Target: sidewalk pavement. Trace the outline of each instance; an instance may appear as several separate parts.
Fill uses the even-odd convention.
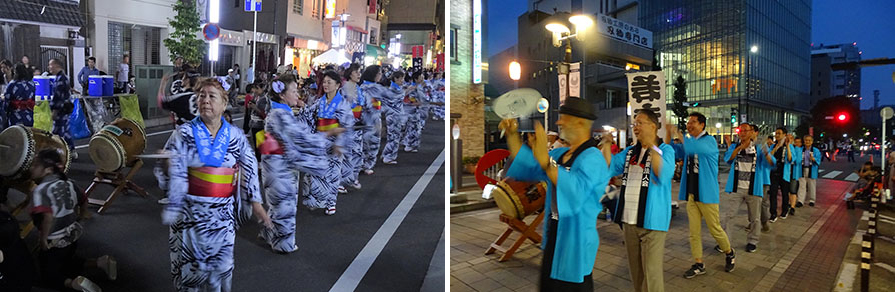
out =
[[[796,215],[770,224],[771,232],[762,234],[756,253],[745,253],[747,216],[745,205],[731,221],[731,230],[726,230],[733,246],[737,251],[736,270],[730,273],[724,272],[724,256],[712,250],[716,243],[703,224],[702,240],[707,273],[691,279],[685,279],[682,275],[694,263],[690,253],[688,224],[685,210],[687,202],[681,202],[681,212],[672,218],[669,232],[666,239],[664,269],[665,289],[669,291],[769,291],[781,289],[801,291],[811,288],[828,291],[835,285],[837,273],[848,243],[854,233],[862,210],[847,210],[841,200],[851,182],[820,179],[818,183],[817,207],[804,206],[796,209]],[[451,291],[537,291],[541,252],[540,248],[527,241],[507,262],[498,262],[499,253],[484,256],[485,249],[507,228],[498,219],[500,212],[497,207],[452,215],[450,221],[450,249]],[[600,238],[600,244],[593,273],[595,291],[632,291],[622,231],[616,224],[601,219],[597,224]],[[503,245],[508,247],[520,234],[515,232]],[[721,173],[721,186],[726,180],[726,173]],[[672,187],[676,198],[678,183]],[[529,216],[525,221],[530,222],[535,216]]]

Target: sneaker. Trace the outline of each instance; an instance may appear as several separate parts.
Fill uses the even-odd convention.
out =
[[[692,278],[698,275],[701,275],[706,273],[704,266],[704,264],[697,263],[692,265],[690,269],[685,272],[684,277],[688,279]]]
[[[412,152],[410,153],[418,153],[418,149],[414,149],[410,151]]]
[[[789,213],[789,215],[793,215],[794,217],[795,213],[795,208],[790,208]]]
[[[384,165],[385,164],[392,165],[396,165],[397,163],[398,162],[394,161],[383,160]]]
[[[71,284],[73,289],[77,291],[90,292],[102,292],[101,288],[96,284],[88,279],[82,276],[78,276],[73,280]]]
[[[77,152],[71,152],[71,160],[77,160],[79,156]]]
[[[797,202],[796,205],[797,208],[801,208],[803,205],[803,203],[801,202]]]
[[[780,214],[779,218],[783,220],[785,220],[787,217],[789,212],[788,211],[784,211],[784,212],[781,213],[783,214]]]
[[[719,253],[724,253],[722,249],[721,249],[719,245],[716,245],[714,248],[714,250],[718,252]]]
[[[815,202],[809,202],[809,206],[814,207],[815,206]]]
[[[326,215],[334,215],[336,211],[336,208],[334,207],[329,207],[331,208],[327,208],[327,210],[325,212]]]
[[[373,175],[374,173],[375,172],[371,169],[368,169],[364,170],[364,173],[367,175]]]
[[[348,193],[347,189],[345,187],[341,186],[340,185],[337,189],[337,192],[340,194],[344,194]]]
[[[770,218],[769,222],[772,223],[776,222],[777,220],[777,218],[778,217],[774,216]]]
[[[735,250],[731,248],[731,252],[730,253],[725,255],[726,260],[725,269],[726,272],[732,272],[735,268],[735,261],[736,255]]]
[[[162,198],[158,200],[158,204],[162,204],[165,205],[170,203],[170,201],[168,197],[163,197],[165,198]]]
[[[362,186],[361,185],[359,182],[360,181],[355,180],[351,186],[351,187],[355,189],[360,190]]]
[[[770,228],[768,224],[763,224],[762,227],[761,231],[764,233],[770,232]]]
[[[411,152],[412,150],[410,148],[406,148],[406,146],[403,150],[405,151],[403,152]]]
[[[749,243],[751,244],[747,244],[746,249],[746,251],[750,253],[754,253],[757,249],[757,246],[753,244]]]

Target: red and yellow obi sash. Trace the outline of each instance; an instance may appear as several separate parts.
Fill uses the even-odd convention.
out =
[[[321,132],[325,132],[339,127],[339,123],[337,119],[318,118],[317,121],[317,130]]]
[[[230,197],[234,193],[238,177],[237,168],[213,167],[188,168],[188,193],[195,196],[212,197]]]
[[[361,117],[362,112],[362,108],[360,104],[356,105],[352,108],[352,112],[354,116],[356,119],[360,119]]]
[[[372,101],[372,106],[377,110],[381,110],[381,101],[375,98],[373,98]]]
[[[414,103],[418,101],[417,100],[416,98],[411,96],[412,95],[405,95],[403,102],[406,104]]]
[[[259,145],[258,149],[262,155],[280,155],[284,154],[283,148],[281,146],[278,140],[273,137],[270,133],[265,133],[264,137],[264,141]]]

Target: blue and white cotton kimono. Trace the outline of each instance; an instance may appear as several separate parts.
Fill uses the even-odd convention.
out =
[[[386,117],[387,133],[388,134],[386,144],[382,154],[383,161],[396,161],[399,148],[404,130],[405,124],[408,124],[408,118],[404,111],[403,101],[405,94],[404,88],[392,82],[389,90],[385,91],[380,100],[382,103],[383,110]]]
[[[413,105],[412,102],[422,103],[427,101],[425,89],[423,84],[418,84],[414,83],[410,85],[416,87],[408,93],[408,98],[403,105],[405,116],[407,117],[407,121],[404,125],[404,130],[402,142],[405,152],[409,152],[418,150],[420,139],[422,123],[420,120],[422,117],[421,111],[427,110],[419,105]]]
[[[234,245],[236,229],[252,215],[251,202],[261,202],[257,173],[257,165],[254,153],[241,130],[224,121],[213,142],[199,117],[188,123],[178,126],[167,141],[165,150],[177,156],[170,158],[168,190],[169,201],[163,214],[163,221],[170,226],[169,243],[173,281],[177,291],[231,291],[231,283],[234,264]],[[200,196],[189,194],[188,170],[200,167],[238,168],[238,186],[234,195],[227,197]]]
[[[641,193],[641,197],[638,201],[640,207],[635,209],[642,213],[637,215],[636,226],[642,228],[657,231],[667,232],[670,224],[671,216],[671,188],[675,167],[675,153],[672,146],[663,143],[657,147],[661,150],[662,167],[659,171],[660,176],[656,176],[655,171],[649,170],[649,183],[646,194]],[[641,144],[627,147],[618,153],[612,156],[608,176],[616,176],[625,173],[625,169],[631,167],[631,163],[627,159],[629,150],[633,152],[636,156]],[[623,223],[625,206],[627,199],[625,193],[626,188],[639,184],[645,183],[641,177],[627,177],[628,183],[623,176],[623,185],[613,213],[616,223]],[[642,154],[648,158],[640,158],[651,164],[652,157],[649,153],[653,149],[649,149]],[[647,171],[648,165],[642,171]]]
[[[298,121],[294,116],[291,108],[284,104],[271,102],[272,108],[265,120],[265,131],[277,140],[282,154],[263,154],[261,163],[264,174],[262,178],[268,208],[268,212],[273,224],[273,229],[263,228],[260,235],[271,247],[274,251],[285,253],[296,251],[297,247],[295,243],[296,217],[296,212],[298,201],[298,171],[319,176],[325,173],[329,165],[327,157],[327,151],[332,143],[324,137],[324,133],[312,133],[308,124]]]
[[[445,102],[445,79],[438,79],[433,82],[432,102],[443,103]],[[444,120],[445,114],[445,105],[433,105],[432,107],[436,120]]]
[[[602,209],[600,198],[604,191],[610,178],[605,160],[599,149],[591,147],[582,151],[575,160],[570,168],[558,166],[556,185],[552,183],[533,155],[532,150],[527,146],[522,146],[507,172],[507,176],[519,181],[546,181],[548,186],[544,212],[548,212],[544,218],[551,218],[554,204],[558,214],[554,259],[550,268],[550,278],[567,282],[582,283],[584,276],[592,273],[599,244],[599,240],[596,227],[597,215]],[[569,149],[564,147],[550,151],[549,156],[558,162]],[[542,248],[546,248],[548,245],[546,236],[542,242]],[[548,234],[548,224],[544,223],[544,234]]]
[[[34,114],[35,86],[31,81],[20,80],[11,82],[6,88],[4,95],[6,109],[0,113],[6,116],[5,120],[8,124],[0,124],[0,127],[6,125],[10,126],[15,125],[22,125],[28,127],[33,127],[34,120],[33,115]]]
[[[323,175],[309,174],[310,182],[309,191],[303,194],[302,203],[306,206],[312,209],[321,208],[335,208],[337,197],[337,189],[343,184],[343,178],[342,169],[350,167],[344,154],[336,155],[331,152],[328,156],[328,165],[326,171]],[[344,99],[340,94],[337,94],[331,102],[327,102],[326,95],[320,96],[310,107],[314,112],[314,116],[318,120],[322,118],[333,119],[337,119],[340,127],[348,129],[353,127],[354,121],[349,102]],[[347,149],[351,142],[350,135],[350,131],[347,131],[337,136],[331,136],[327,138],[332,145],[340,147],[344,153]],[[318,129],[317,133],[321,133]]]
[[[350,185],[358,181],[358,176],[363,167],[364,150],[363,139],[370,130],[366,125],[363,113],[368,110],[370,103],[363,94],[359,86],[344,87],[340,90],[345,98],[349,101],[353,116],[354,114],[354,108],[360,109],[356,114],[360,116],[355,118],[355,126],[361,126],[350,130],[350,132],[342,135],[350,135],[351,142],[349,148],[344,150],[349,167],[343,170],[344,181]]]
[[[53,116],[53,126],[52,133],[61,137],[67,144],[70,150],[74,149],[74,144],[71,133],[69,129],[69,122],[70,114],[64,114],[61,112],[66,104],[71,102],[71,86],[67,76],[60,72],[51,84],[52,88],[52,96],[49,102],[49,106],[51,110],[58,113]]]
[[[365,98],[368,103],[368,107],[363,112],[362,117],[365,125],[369,127],[363,134],[363,150],[364,154],[362,166],[363,170],[372,170],[375,165],[379,152],[381,142],[382,120],[382,113],[383,111],[381,106],[383,97],[390,91],[385,87],[375,82],[365,81],[358,86],[361,95]],[[379,109],[373,103],[380,103]]]
[[[769,184],[769,175],[766,175],[776,162],[776,158],[771,155],[771,163],[768,163],[765,156],[767,155],[769,150],[767,146],[759,148],[757,144],[750,147],[755,147],[755,174],[751,185],[752,189],[751,195],[760,197],[764,196],[763,186]],[[724,155],[725,161],[731,166],[728,176],[728,180],[725,187],[725,193],[733,193],[737,191],[735,187],[737,180],[735,177],[737,162],[736,156],[731,156],[740,143],[731,143],[727,151]]]

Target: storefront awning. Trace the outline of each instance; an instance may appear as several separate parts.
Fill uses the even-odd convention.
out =
[[[312,59],[313,64],[342,64],[351,62],[349,58],[342,52],[335,49],[331,49]]]

